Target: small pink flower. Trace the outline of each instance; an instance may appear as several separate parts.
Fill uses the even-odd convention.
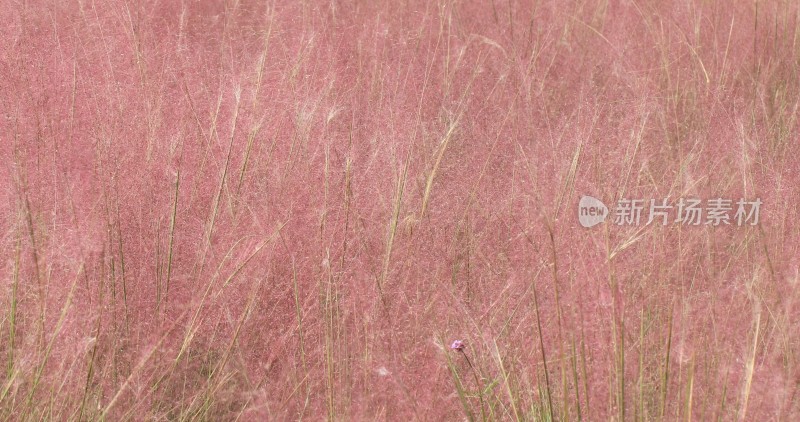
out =
[[[462,340],[456,340],[450,345],[450,349],[455,350],[460,352],[464,350],[466,347]]]

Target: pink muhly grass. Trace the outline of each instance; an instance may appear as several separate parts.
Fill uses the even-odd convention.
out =
[[[799,175],[800,2],[608,1],[276,1],[108,2],[6,2],[0,15],[0,253],[0,419],[192,420],[448,420],[455,415],[496,420],[800,420],[800,275]],[[582,194],[597,196],[609,205],[622,198],[759,198],[763,203],[759,226],[601,225],[586,230],[574,216]],[[436,333],[459,333],[448,345]]]

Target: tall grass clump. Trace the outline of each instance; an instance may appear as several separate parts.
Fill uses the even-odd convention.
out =
[[[453,0],[361,1],[81,1],[0,3],[0,243],[0,420],[503,420],[526,421],[797,420],[800,416],[800,312],[798,107],[800,90],[800,5],[791,1],[471,1]],[[755,199],[762,201],[757,225],[654,223],[616,225],[613,216],[592,229],[580,226],[575,209],[584,194],[612,206],[624,199]]]

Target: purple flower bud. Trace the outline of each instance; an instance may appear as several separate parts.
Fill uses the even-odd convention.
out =
[[[463,351],[466,347],[462,340],[456,340],[450,345],[450,349],[458,351]]]

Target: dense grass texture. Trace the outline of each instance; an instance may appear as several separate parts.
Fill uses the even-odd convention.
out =
[[[800,154],[800,3],[792,0],[599,0],[197,1],[0,0],[0,321],[0,420],[52,420],[611,421],[800,421]],[[614,204],[619,198],[759,198],[762,202],[759,225],[579,225],[576,209],[583,194]]]

